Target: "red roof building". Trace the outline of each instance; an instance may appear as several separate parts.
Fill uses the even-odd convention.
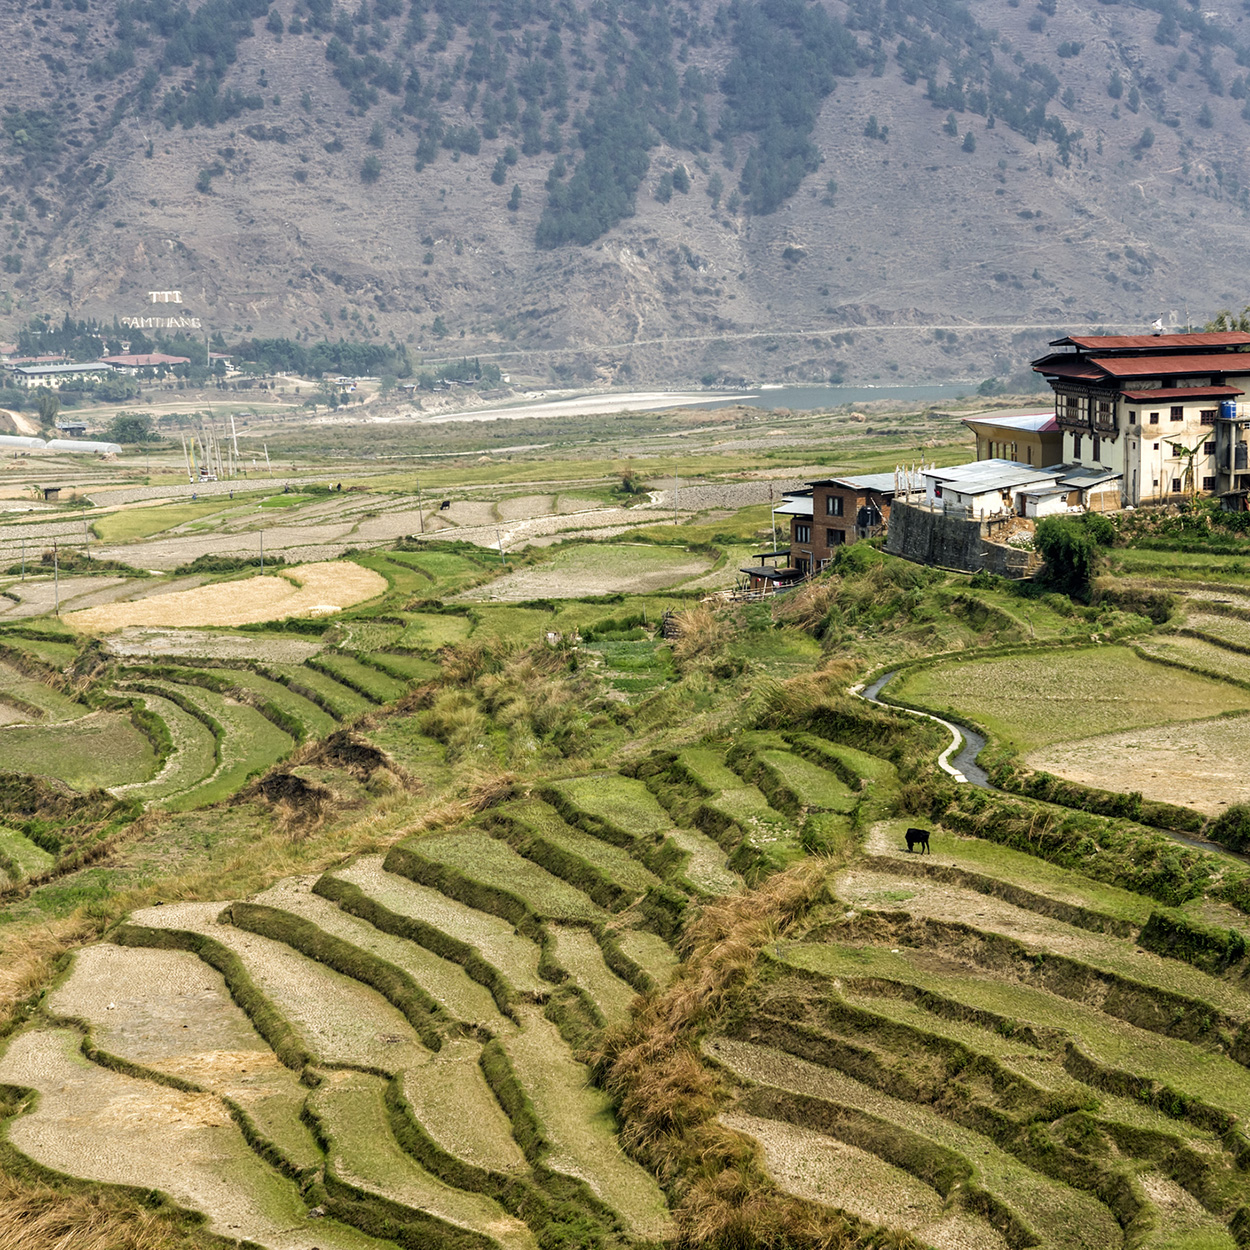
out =
[[[191,363],[189,358],[157,353],[149,354],[127,354],[105,357],[101,359],[121,371],[133,371],[142,368],[172,367]]]
[[[1113,471],[1121,476],[1121,501],[1129,506],[1204,493],[1219,494],[1227,508],[1244,510],[1250,487],[1246,434],[1250,408],[1238,402],[1250,387],[1250,333],[1236,332],[1123,336],[1070,336],[1052,341],[1050,347],[1071,349],[1051,353],[1033,362],[1033,368],[1048,380],[1055,394],[1055,421],[1063,435],[1063,462]]]

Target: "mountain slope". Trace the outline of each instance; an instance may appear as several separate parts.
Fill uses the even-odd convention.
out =
[[[1169,0],[1094,6],[891,3],[572,3],[364,0],[354,9],[319,0],[206,0],[190,12],[156,0],[25,0],[0,12],[0,39],[31,52],[4,69],[5,231],[0,324],[9,334],[31,314],[198,317],[208,332],[392,338],[439,353],[535,350],[565,378],[791,377],[902,380],[1017,373],[1051,328],[1206,319],[1219,306],[1241,306],[1247,205],[1245,16],[1229,2],[1199,12]],[[151,306],[150,291],[181,290],[182,307]]]

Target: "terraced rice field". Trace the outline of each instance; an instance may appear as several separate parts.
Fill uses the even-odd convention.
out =
[[[15,884],[39,875],[49,869],[55,861],[51,854],[17,831],[0,827],[0,872],[4,872],[4,880]]]
[[[0,759],[5,770],[56,778],[77,789],[118,786],[149,780],[156,771],[156,756],[150,742],[125,714],[98,710],[76,718],[48,723],[18,724],[0,727]]]
[[[889,686],[890,697],[938,713],[965,717],[989,730],[994,739],[1024,752],[1057,742],[1211,716],[1250,708],[1250,693],[1228,684],[1145,660],[1124,647],[1109,646],[1093,649],[1050,651],[975,661],[948,661],[912,671]]]
[[[937,829],[930,858],[908,855],[901,837],[906,822],[879,822],[868,832],[863,858],[832,877],[833,901],[816,910],[806,934],[769,949],[767,974],[728,1030],[706,1042],[706,1052],[737,1083],[738,1101],[724,1121],[759,1141],[777,1182],[798,1195],[839,1204],[871,1221],[888,1208],[893,1226],[908,1227],[933,1245],[1206,1246],[1231,1249],[1250,1186],[1236,1159],[1243,1147],[1237,1123],[1250,1095],[1250,1071],[1237,1041],[1250,1018],[1250,990],[1239,976],[1216,977],[1135,943],[1156,904],[1003,848]]]
[[[402,695],[407,688],[407,684],[363,663],[351,656],[330,652],[322,654],[317,662],[320,667],[342,683],[364,694],[366,698],[377,703],[392,701]]]
[[[370,700],[324,673],[305,665],[274,665],[271,670],[299,691],[306,691],[333,717],[340,721],[351,720],[374,707]]]
[[[577,1056],[588,1035],[629,1020],[637,985],[665,987],[679,966],[663,907],[746,888],[728,860],[759,872],[762,826],[792,845],[813,811],[845,821],[889,808],[897,784],[889,764],[836,744],[760,735],[653,757],[632,776],[605,774],[553,783],[544,796],[505,803],[450,831],[416,836],[317,876],[291,877],[246,900],[168,904],[135,912],[108,943],[83,949],[47,1000],[47,1017],[6,1043],[0,1080],[40,1092],[7,1123],[9,1143],[37,1162],[101,1181],[115,1178],[118,1160],[98,1143],[111,1125],[126,1123],[132,1183],[163,1189],[208,1216],[212,1229],[285,1250],[308,1250],[308,1208],[291,1179],[324,1174],[316,1243],[323,1250],[363,1250],[381,1239],[438,1250],[536,1250],[577,1226],[614,1244],[671,1238],[674,1225],[659,1182],[622,1151],[612,1104]],[[891,814],[870,824],[803,923],[762,946],[757,973],[703,1041],[703,1056],[723,1074],[721,1124],[758,1142],[763,1165],[781,1191],[904,1231],[941,1250],[1235,1249],[1250,1199],[1242,1116],[1250,1101],[1250,992],[1238,966],[1217,977],[1138,941],[1158,904],[990,843],[936,828],[930,856],[908,855],[901,838],[910,818]],[[1244,918],[1198,899],[1188,913],[1244,931]],[[722,810],[739,793],[768,825]],[[177,1174],[174,1135],[198,1162]]]

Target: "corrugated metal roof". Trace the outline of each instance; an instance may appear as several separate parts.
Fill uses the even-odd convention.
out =
[[[1106,374],[1094,367],[1095,362],[1086,359],[1068,355],[1061,356],[1051,355],[1033,362],[1032,367],[1035,371],[1050,375],[1080,380],[1103,381]]]
[[[58,375],[85,372],[94,372],[111,373],[111,367],[100,362],[78,364],[64,364],[29,366],[18,366],[13,371],[29,376]]]
[[[1211,387],[1197,387],[1159,388],[1135,391],[1124,390],[1121,395],[1127,399],[1142,403],[1189,398],[1232,398],[1244,394],[1244,390],[1227,386],[1213,386]]]
[[[823,479],[810,482],[810,486],[836,486],[855,490],[887,494],[894,494],[901,485],[894,472],[858,475]],[[922,483],[918,474],[912,474],[910,482],[905,481],[901,484],[916,489],[921,489]],[[899,469],[899,473],[905,475],[907,471]]]
[[[1140,357],[1102,357],[1088,360],[1088,364],[1113,377],[1148,377],[1171,374],[1250,374],[1250,353],[1211,353],[1207,354],[1189,354]]]
[[[1157,350],[1166,351],[1181,347],[1250,346],[1250,333],[1238,331],[1177,334],[1114,336],[1095,336],[1075,335],[1051,341],[1050,346],[1075,346],[1084,350]]]
[[[948,485],[965,494],[978,494],[996,490],[1004,490],[1033,483],[1054,482],[1059,477],[1059,470],[1040,469],[1014,461],[997,458],[938,469],[924,470],[924,476],[944,485]]]
[[[813,516],[813,500],[809,497],[805,499],[795,499],[787,501],[771,510],[778,515],[801,516]]]
[[[989,425],[998,428],[1035,432],[1050,432],[1059,429],[1055,414],[1049,413],[1001,417],[970,417],[962,419],[965,425]]]

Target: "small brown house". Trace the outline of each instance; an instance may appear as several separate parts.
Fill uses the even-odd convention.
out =
[[[805,576],[823,568],[837,548],[884,532],[897,485],[894,472],[825,479],[808,483],[811,496],[795,497],[792,502],[807,505],[800,514],[797,510],[791,516],[791,564]]]

